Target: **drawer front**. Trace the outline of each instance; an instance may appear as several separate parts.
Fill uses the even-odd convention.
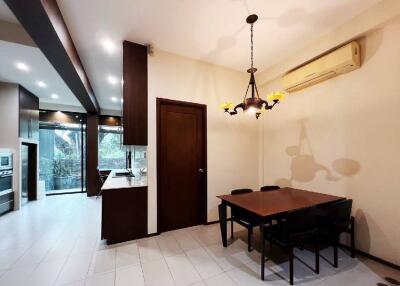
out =
[[[9,211],[12,211],[14,208],[14,201],[10,201],[0,204],[0,215],[1,215]]]
[[[5,194],[0,196],[0,204],[2,204],[7,202],[15,200],[14,199],[14,192],[10,192],[12,193]]]

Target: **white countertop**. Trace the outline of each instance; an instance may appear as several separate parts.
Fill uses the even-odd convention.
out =
[[[108,177],[104,183],[101,189],[102,191],[106,190],[119,189],[131,188],[142,187],[146,187],[147,185],[147,176],[142,176],[138,174],[135,174],[135,177],[116,177],[113,175],[117,172],[123,172],[127,170],[121,169],[115,169],[117,170],[112,170]]]

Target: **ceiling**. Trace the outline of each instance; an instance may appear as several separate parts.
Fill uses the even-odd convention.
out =
[[[329,1],[313,0],[287,0],[283,1],[267,0],[139,0],[71,0],[65,1],[57,0],[58,4],[68,27],[100,105],[104,109],[119,110],[122,91],[119,83],[122,76],[122,41],[127,40],[143,44],[152,43],[155,48],[245,72],[249,65],[249,43],[250,37],[249,28],[244,19],[251,13],[259,14],[259,19],[254,28],[255,38],[255,66],[261,71],[277,63],[286,57],[359,14],[381,0],[333,0]],[[5,4],[0,0],[0,18],[16,22],[14,16],[4,9]],[[107,53],[102,45],[104,39],[116,46],[113,53]],[[113,86],[107,79],[111,76],[115,77],[116,82]]]
[[[0,81],[16,83],[20,84],[39,97],[40,101],[54,104],[58,104],[80,106],[79,102],[67,86],[53,67],[39,49],[35,47],[27,46],[4,41],[0,41]],[[17,70],[16,65],[19,61],[29,66],[29,71]],[[39,87],[37,84],[38,81],[43,81],[48,87]],[[58,95],[59,99],[54,99],[50,96],[54,93]]]
[[[74,0],[60,1],[58,3],[101,106],[105,108],[119,108],[120,102],[112,103],[111,97],[119,97],[121,93],[121,84],[111,85],[106,81],[109,74],[121,79],[122,67],[121,47],[123,39],[143,44],[152,43],[155,48],[234,69],[244,71],[249,67],[249,28],[244,19],[251,13],[257,13],[260,18],[254,27],[255,39],[255,66],[260,70],[264,70],[308,43],[349,20],[381,0],[334,0],[330,1],[312,0],[287,0],[283,1],[267,0],[163,0],[120,0],[116,1],[102,0]],[[105,52],[100,44],[104,37],[118,46],[112,55]]]
[[[18,21],[15,17],[13,13],[9,10],[8,6],[5,4],[4,0],[0,0],[0,19],[4,21],[14,23],[18,23]]]
[[[40,103],[46,103],[54,105],[67,105],[81,107],[80,103],[73,94],[60,76],[40,50],[36,47],[13,42],[6,41],[0,38],[0,81],[5,82],[10,82],[20,84],[39,97]],[[0,29],[9,29],[10,25],[5,25],[4,21],[20,25],[17,20],[4,1],[0,0]],[[21,62],[29,66],[29,71],[20,70],[15,67],[17,62]],[[37,85],[38,81],[44,82],[47,87],[41,87]],[[59,98],[55,99],[50,96],[55,93]],[[26,33],[22,28],[21,33]],[[17,31],[13,29],[13,34]]]

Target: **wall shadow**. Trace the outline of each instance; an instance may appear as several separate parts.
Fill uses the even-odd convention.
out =
[[[353,159],[343,158],[336,159],[332,163],[332,167],[328,167],[318,162],[314,155],[311,143],[307,135],[306,126],[307,119],[302,119],[298,121],[300,125],[299,139],[297,145],[288,146],[285,150],[286,154],[291,158],[290,168],[291,174],[289,178],[280,178],[275,181],[276,184],[282,187],[289,187],[293,185],[293,182],[300,182],[304,183],[313,181],[319,172],[323,172],[327,181],[337,182],[344,177],[349,177],[353,176],[359,172],[361,167],[359,163]],[[336,175],[332,170],[332,169],[340,175],[341,176]]]
[[[355,218],[357,223],[355,233],[356,241],[360,244],[355,246],[358,249],[363,249],[363,250],[368,252],[370,250],[371,244],[371,237],[367,218],[365,214],[362,209],[357,209],[354,215]],[[350,241],[349,237],[346,236],[347,240],[344,242],[348,245],[350,245]],[[357,237],[362,237],[362,240],[357,239]]]

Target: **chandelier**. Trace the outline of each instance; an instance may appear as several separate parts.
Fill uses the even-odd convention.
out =
[[[247,71],[250,75],[250,79],[247,88],[243,101],[235,106],[232,102],[225,102],[221,104],[221,108],[230,115],[234,115],[238,114],[238,109],[252,113],[254,113],[256,118],[258,119],[262,112],[273,108],[277,104],[284,99],[285,95],[284,93],[279,91],[270,93],[267,97],[268,100],[274,103],[270,104],[267,101],[260,98],[257,87],[254,74],[258,70],[253,65],[253,27],[254,23],[258,20],[258,16],[256,14],[252,14],[246,18],[246,22],[250,24],[251,38],[251,67]],[[251,97],[247,97],[250,88],[251,92]]]

